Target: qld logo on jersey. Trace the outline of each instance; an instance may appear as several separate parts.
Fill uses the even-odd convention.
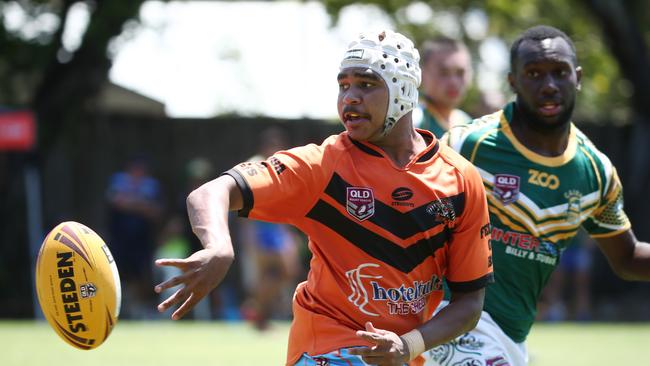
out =
[[[346,202],[346,208],[348,213],[360,221],[364,221],[373,215],[375,211],[375,203],[372,189],[363,187],[347,187]]]
[[[502,203],[506,205],[511,203],[517,200],[519,196],[520,190],[520,178],[521,177],[507,174],[496,174],[494,177],[494,186],[493,193]]]

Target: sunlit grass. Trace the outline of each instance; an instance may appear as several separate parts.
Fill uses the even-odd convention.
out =
[[[187,321],[177,322],[166,321],[140,322],[131,322],[123,321],[118,323],[113,332],[103,345],[93,350],[87,351],[77,350],[60,339],[46,322],[0,322],[0,365],[5,366],[132,366],[226,365],[230,366],[273,365],[283,365],[285,356],[289,323],[275,324],[268,332],[259,333],[246,323],[196,322]]]
[[[0,321],[0,366],[132,366],[225,365],[229,366],[284,365],[289,323],[274,323],[272,329],[261,334],[245,323],[199,322],[184,321],[180,322],[163,321],[141,322],[120,321],[106,342],[97,349],[89,351],[76,350],[61,340],[45,322],[21,321]],[[534,327],[528,342],[532,366],[630,365],[650,363],[650,348],[646,345],[650,337],[650,323],[635,324],[539,324]]]

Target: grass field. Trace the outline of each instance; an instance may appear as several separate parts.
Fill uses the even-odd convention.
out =
[[[92,351],[80,351],[69,346],[54,333],[45,322],[30,322],[0,321],[0,366],[170,366],[187,365],[238,366],[283,365],[289,323],[276,323],[269,332],[258,333],[245,323],[165,322],[120,322],[104,345]],[[531,355],[531,366],[632,365],[650,365],[650,324],[539,324],[534,327],[528,342]]]

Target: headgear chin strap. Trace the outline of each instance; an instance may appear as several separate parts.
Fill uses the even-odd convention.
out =
[[[369,68],[381,76],[389,89],[389,101],[387,114],[384,123],[383,135],[387,134],[401,117],[416,107],[418,99],[418,90],[421,80],[421,71],[419,65],[420,56],[418,50],[414,47],[413,42],[401,34],[387,30],[377,34],[371,34],[363,33],[355,40],[350,43],[342,61],[340,65],[340,70],[353,67],[360,67]]]

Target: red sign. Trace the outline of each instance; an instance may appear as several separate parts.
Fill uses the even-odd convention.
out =
[[[35,144],[36,136],[36,128],[35,119],[33,113],[28,111],[11,111],[9,112],[0,113],[0,151],[27,151],[32,149]]]

